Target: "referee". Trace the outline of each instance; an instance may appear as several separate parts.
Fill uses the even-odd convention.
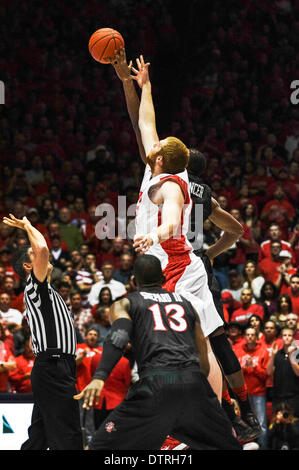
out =
[[[75,358],[76,344],[75,331],[69,311],[61,296],[52,288],[49,282],[53,267],[49,262],[49,251],[45,240],[41,233],[32,226],[25,216],[21,221],[10,214],[10,218],[4,216],[3,220],[7,225],[27,231],[30,246],[25,247],[16,254],[13,264],[14,269],[18,275],[26,281],[24,296],[27,319],[30,327],[33,349],[36,358],[31,375],[31,382],[34,399],[34,404],[31,425],[28,430],[29,439],[22,444],[21,450],[83,450],[83,446],[78,403],[72,399],[75,392],[76,372]]]

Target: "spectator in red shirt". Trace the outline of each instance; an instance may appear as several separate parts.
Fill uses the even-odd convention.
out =
[[[280,227],[277,223],[273,223],[269,226],[268,233],[270,238],[265,241],[261,243],[258,258],[258,262],[261,262],[265,258],[271,258],[271,246],[272,242],[277,241],[281,242],[281,249],[289,251],[292,255],[293,264],[295,260],[294,252],[292,248],[291,243],[287,241],[281,239],[282,233]]]
[[[268,320],[264,326],[264,337],[260,340],[261,344],[265,346],[268,351],[270,358],[272,355],[273,347],[280,349],[283,347],[283,342],[282,338],[278,336],[280,332],[280,329],[276,323],[272,320]],[[273,375],[267,375],[266,384],[267,413],[268,422],[271,420],[272,414],[273,385]]]
[[[16,364],[15,359],[11,351],[6,342],[6,337],[4,327],[0,322],[0,392],[8,392],[9,381],[8,380],[9,376],[9,372],[16,368]]]
[[[245,344],[234,348],[236,354],[240,362],[248,390],[249,399],[253,409],[262,429],[262,433],[258,441],[261,449],[267,449],[267,426],[266,403],[266,393],[267,365],[269,358],[269,354],[266,348],[258,342],[256,330],[251,327],[245,329]]]
[[[265,279],[265,281],[270,281],[275,284],[280,274],[279,270],[281,265],[281,261],[279,257],[279,253],[281,252],[281,242],[277,241],[273,241],[271,244],[271,257],[264,258],[258,263],[258,267],[261,274]]]
[[[22,313],[25,309],[24,298],[24,294],[22,291],[20,294],[16,295],[15,290],[15,282],[13,277],[11,276],[6,276],[4,281],[3,288],[3,292],[4,292],[10,295],[11,299],[11,303],[10,308],[16,309]]]
[[[241,211],[237,208],[231,208],[230,213],[237,221],[241,223],[244,231],[243,234],[236,243],[236,253],[234,257],[230,258],[229,263],[232,267],[236,267],[240,271],[242,270],[246,262],[246,258],[247,250],[252,248],[253,244],[252,243],[251,233],[250,228],[245,225],[241,217]]]
[[[122,402],[126,396],[131,382],[131,369],[129,360],[123,356],[113,369],[106,381],[103,389],[101,393],[99,403],[93,406],[94,412],[94,422],[95,430],[98,429],[101,424],[106,418],[112,410]],[[92,357],[90,365],[91,369],[91,377],[93,376],[101,359],[103,347],[100,347],[100,352]]]
[[[90,367],[90,363],[91,359],[94,355],[99,354],[100,350],[97,345],[98,339],[98,331],[91,327],[87,332],[85,338],[85,342],[77,344],[76,361],[77,370],[76,374],[77,378],[76,385],[77,391],[80,392],[89,384],[92,379]],[[87,441],[90,441],[94,432],[94,428],[93,419],[91,415],[87,413],[86,418],[85,426],[86,430],[86,435]],[[80,413],[81,423],[83,423],[83,400],[80,400]]]
[[[245,339],[243,333],[243,329],[239,322],[233,321],[232,321],[227,324],[225,328],[227,336],[233,348],[235,347],[239,347],[240,345],[245,343]]]
[[[293,313],[294,313],[299,316],[299,274],[293,274],[290,279],[290,286],[286,289],[286,293],[290,296],[292,303],[293,309]]]
[[[12,266],[12,260],[13,254],[12,249],[9,248],[5,246],[3,246],[0,250],[0,266],[4,267],[5,269],[6,276],[12,276],[15,281],[15,286],[18,287],[20,282],[19,277],[15,272]]]
[[[79,220],[84,225],[85,225],[89,218],[89,216],[85,208],[84,198],[79,196],[77,196],[74,201],[74,202],[71,214],[71,222],[77,221]]]
[[[24,352],[20,355],[15,358],[17,368],[9,373],[9,381],[11,385],[12,391],[19,393],[32,393],[31,384],[31,380],[30,380],[32,368],[34,363],[35,357],[33,353],[32,346],[31,337],[27,337],[24,342]]]
[[[279,258],[281,262],[281,264],[278,270],[279,270],[279,274],[275,283],[275,284],[278,289],[279,293],[284,293],[288,292],[291,281],[291,276],[296,273],[296,269],[292,264],[292,256],[290,252],[286,250],[282,250],[279,254]]]
[[[45,224],[40,222],[39,219],[39,214],[38,210],[34,207],[31,208],[27,210],[26,216],[32,225],[40,232],[45,236],[48,233],[47,228]]]
[[[288,238],[288,228],[292,222],[295,216],[295,211],[293,205],[288,201],[281,185],[277,185],[277,186],[273,194],[274,197],[275,198],[266,203],[261,213],[261,220],[267,223],[276,222],[280,227],[284,238]]]
[[[231,319],[231,321],[235,321],[241,324],[241,326],[246,326],[248,321],[251,316],[255,314],[259,316],[263,321],[264,315],[264,310],[262,306],[257,304],[252,304],[253,294],[252,289],[248,288],[244,288],[241,292],[241,300],[242,306],[233,312]]]
[[[289,239],[289,243],[290,243],[293,250],[295,254],[295,263],[293,263],[297,266],[299,266],[299,224],[296,224],[294,228],[292,233],[290,233]]]
[[[120,269],[120,267],[121,255],[123,254],[124,242],[126,241],[119,237],[115,237],[112,241],[112,245],[110,249],[106,254],[105,252],[105,257],[100,253],[97,255],[96,260],[97,267],[99,268],[102,266],[101,262],[106,261],[110,261],[113,265],[115,270]]]

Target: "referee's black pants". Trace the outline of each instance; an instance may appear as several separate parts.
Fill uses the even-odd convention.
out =
[[[34,404],[31,424],[28,430],[29,439],[22,444],[21,450],[83,450],[82,435],[80,424],[79,403],[72,397],[77,393],[75,385],[76,379],[76,370],[75,359],[73,356],[63,355],[59,358],[48,358],[43,355],[37,356],[31,373],[31,382],[34,399]]]

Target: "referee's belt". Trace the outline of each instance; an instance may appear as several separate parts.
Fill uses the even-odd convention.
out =
[[[42,352],[38,352],[36,356],[37,358],[42,359],[51,359],[70,358],[75,358],[75,355],[71,354],[64,353],[60,350],[62,349],[54,348],[47,348],[47,350]]]

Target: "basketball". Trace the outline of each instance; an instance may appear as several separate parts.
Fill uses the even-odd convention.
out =
[[[115,51],[119,51],[120,47],[124,47],[124,40],[119,32],[111,28],[101,28],[93,33],[89,41],[89,51],[93,58],[97,61],[101,63],[107,64],[111,62],[115,55]]]

